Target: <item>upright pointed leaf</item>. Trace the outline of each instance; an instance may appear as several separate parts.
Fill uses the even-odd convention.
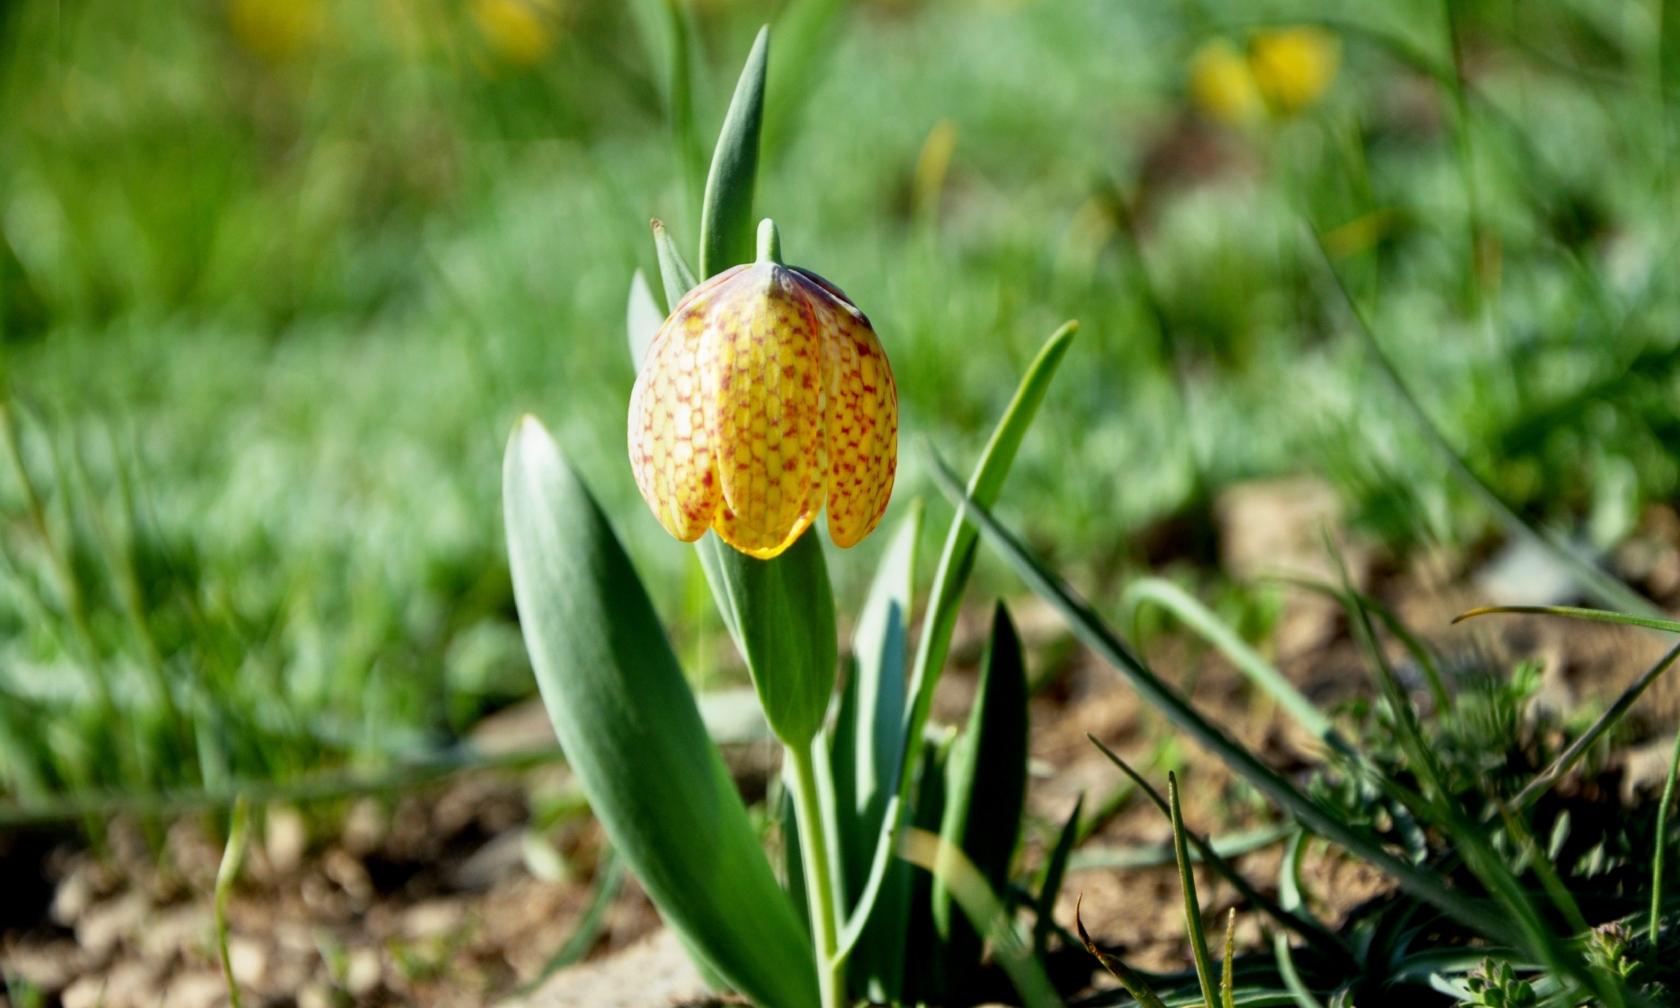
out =
[[[629,292],[626,316],[628,344],[633,367],[639,374],[649,346],[663,324],[665,316],[654,297],[642,270],[637,269],[633,275]]]
[[[1034,952],[1042,958],[1048,952],[1048,939],[1055,929],[1054,912],[1071,853],[1079,834],[1084,800],[1081,793],[1072,812],[1066,821],[1046,862],[1035,906],[1036,916],[1033,934]]]
[[[738,552],[709,531],[695,546],[726,625],[746,661],[768,723],[778,739],[789,745],[807,746],[823,722],[836,675],[837,649],[833,598],[819,537],[809,532],[773,560],[759,560]]]
[[[515,596],[532,665],[557,736],[597,818],[664,918],[701,963],[760,1006],[814,1008],[818,1003],[812,947],[789,900],[777,883],[719,753],[707,736],[701,717],[644,588],[600,509],[542,426],[527,416],[513,432],[504,466],[504,511]]]
[[[940,838],[959,849],[973,862],[994,892],[1007,889],[1010,864],[1019,835],[1020,818],[1025,795],[1027,751],[1027,681],[1018,635],[1003,603],[995,607],[991,636],[983,660],[977,692],[964,735],[960,738],[948,771],[947,800]],[[947,974],[955,985],[978,971],[981,949],[980,935],[964,919],[951,915],[952,894],[937,877],[932,894],[934,923],[947,940]]]
[[[753,203],[759,155],[769,43],[768,25],[759,32],[740,75],[714,154],[706,184],[701,221],[700,279],[704,279],[737,264],[750,262],[754,253]]]
[[[857,905],[870,876],[875,843],[897,785],[896,773],[901,752],[908,646],[907,639],[914,580],[914,564],[923,511],[919,498],[900,524],[879,565],[854,632],[852,673],[848,677],[834,731],[833,760],[849,906]],[[888,868],[868,922],[853,949],[849,967],[855,991],[881,1004],[896,999],[902,985],[910,889],[909,864],[895,860]]]
[[[669,310],[674,311],[685,295],[697,285],[694,275],[661,221],[655,219],[651,222],[666,300]]]

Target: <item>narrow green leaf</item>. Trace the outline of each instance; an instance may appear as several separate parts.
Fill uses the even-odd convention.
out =
[[[1096,869],[1123,870],[1145,868],[1174,863],[1176,855],[1170,842],[1164,845],[1110,846],[1087,845],[1070,858],[1070,868],[1081,871]],[[1229,859],[1267,848],[1285,840],[1297,830],[1293,823],[1278,823],[1206,838],[1206,843],[1220,858]],[[1196,841],[1198,835],[1192,832],[1190,857],[1194,863],[1208,863]]]
[[[595,945],[606,926],[608,912],[621,891],[625,874],[623,862],[609,845],[596,870],[588,903],[568,938],[532,979],[520,989],[520,996],[528,995],[539,987],[543,981],[560,970],[582,959]]]
[[[880,563],[854,630],[852,670],[842,696],[832,742],[838,812],[848,888],[848,906],[857,905],[866,894],[881,828],[896,792],[905,699],[908,624],[913,600],[914,564],[924,508],[918,498],[898,527]],[[894,1000],[902,987],[905,939],[909,911],[910,869],[903,861],[891,858],[873,910],[851,953],[850,968],[855,987],[877,1004]]]
[[[754,232],[753,205],[759,156],[769,44],[769,26],[760,30],[741,73],[715,149],[705,189],[701,220],[700,277],[704,279],[735,265],[751,261],[754,255]]]
[[[1557,606],[1489,606],[1470,610],[1454,618],[1453,624],[1478,616],[1492,614],[1516,614],[1549,615],[1639,627],[1673,633],[1680,633],[1680,622],[1672,620],[1597,609]]]
[[[1392,877],[1413,894],[1433,904],[1486,935],[1497,938],[1509,932],[1504,922],[1480,905],[1443,885],[1435,876],[1389,853],[1376,838],[1326,811],[1233,738],[1201,716],[1191,705],[1151,672],[1101,617],[963,488],[944,461],[930,451],[932,473],[939,486],[979,527],[989,542],[1034,592],[1059,609],[1078,639],[1122,674],[1142,697],[1188,735],[1221,758],[1234,771],[1315,832],[1332,839]]]
[[[921,761],[924,731],[931,708],[934,690],[940,677],[977,548],[977,534],[959,508],[948,534],[935,575],[908,688],[911,702],[901,736],[906,742],[899,767],[897,794],[891,814],[885,817],[870,878],[883,877],[893,846],[892,835],[907,805]],[[970,490],[982,501],[995,501],[1021,443],[1076,332],[1077,322],[1068,322],[1051,335],[1027,371],[982,454],[971,481]],[[872,911],[875,887],[871,887],[855,908],[846,930],[858,928]]]
[[[683,299],[697,284],[694,275],[661,221],[655,219],[651,222],[668,310],[673,312]]]
[[[1122,987],[1144,1008],[1165,1008],[1162,1001],[1145,980],[1118,957],[1105,952],[1096,945],[1084,927],[1079,909],[1080,900],[1076,902],[1075,922],[1078,935],[1088,952],[1121,983]]]
[[[973,861],[995,891],[1006,887],[1010,863],[1017,842],[1026,782],[1027,742],[1027,684],[1019,637],[1002,601],[995,605],[991,634],[983,657],[975,701],[948,770],[946,807],[941,826],[941,839],[958,847]],[[950,931],[950,894],[937,880],[932,894],[935,925],[957,945],[959,936]],[[977,968],[980,950],[977,941],[972,950]],[[958,969],[968,969],[969,963],[955,963]]]
[[[238,984],[235,978],[229,951],[227,909],[233,887],[240,872],[245,852],[248,817],[248,802],[243,794],[236,797],[231,814],[228,838],[218,870],[214,886],[213,903],[214,926],[218,952],[228,991],[231,1008],[241,1008],[241,997]]]
[[[1081,793],[1072,812],[1062,828],[1046,862],[1035,905],[1035,919],[1033,935],[1034,953],[1043,958],[1048,950],[1048,939],[1055,930],[1054,912],[1073,848],[1080,832],[1084,798]]]
[[[1661,610],[1587,557],[1581,556],[1576,547],[1562,536],[1532,527],[1490,484],[1475,472],[1444,436],[1413,393],[1382,346],[1362,306],[1353,297],[1318,231],[1308,226],[1321,254],[1322,263],[1354,320],[1356,330],[1378,369],[1415,425],[1465,485],[1504,526],[1511,537],[1529,540],[1561,562],[1584,592],[1602,604],[1616,608],[1641,611],[1650,616],[1660,615]]]
[[[836,629],[832,592],[819,537],[810,530],[778,557],[762,561],[735,550],[709,531],[695,546],[725,624],[747,664],[768,723],[778,739],[791,746],[807,747],[821,726],[833,688],[837,667]]]
[[[1305,908],[1299,879],[1309,833],[1301,829],[1292,837],[1280,863],[1279,888],[1279,903],[1289,912],[1298,912]],[[1298,1008],[1323,1008],[1322,1002],[1305,986],[1296,967],[1287,933],[1279,931],[1273,937],[1274,954],[1278,962],[1279,973]]]
[[[697,707],[646,593],[603,513],[539,422],[526,416],[512,433],[504,467],[504,512],[515,597],[532,665],[557,736],[598,820],[668,924],[706,967],[761,1007],[814,1008],[818,1004],[814,957],[808,937],[785,893],[780,889],[716,746],[708,738]]]
[[[1234,936],[1236,920],[1236,908],[1232,907],[1228,912],[1223,953],[1221,984],[1220,988],[1222,1008],[1235,1008],[1234,963]]]
[[[659,308],[642,270],[637,269],[633,275],[629,292],[626,319],[628,345],[633,368],[639,373],[649,347],[663,324],[665,313]]]
[[[975,698],[965,730],[959,737],[947,768],[946,803],[940,829],[942,842],[961,850],[974,863],[994,892],[1007,889],[1009,867],[1017,839],[1026,778],[1027,686],[1018,637],[1001,601],[996,607]],[[942,880],[936,876],[931,893],[932,921],[943,943],[942,960],[946,1001],[967,1001],[972,980],[979,972],[983,948],[979,925],[951,912],[952,894]]]
[[[1196,848],[1197,854],[1231,884],[1246,901],[1271,916],[1281,924],[1293,930],[1329,956],[1349,960],[1348,950],[1341,940],[1298,906],[1289,906],[1286,902],[1275,901],[1256,890],[1225,858],[1213,842],[1191,831],[1187,838]],[[1170,806],[1154,787],[1135,769],[1088,732],[1087,738],[1148,797],[1161,813],[1170,820]]]
[[[1217,648],[1252,682],[1269,695],[1307,731],[1333,749],[1345,754],[1353,753],[1353,747],[1341,737],[1328,717],[1320,711],[1270,663],[1196,598],[1172,582],[1160,578],[1146,577],[1132,582],[1122,595],[1122,609],[1134,611],[1147,601],[1165,609]]]
[[[1168,792],[1174,847],[1184,905],[1187,934],[1191,945],[1196,973],[1207,1008],[1217,1008],[1218,1002],[1210,953],[1207,944],[1189,851],[1183,819],[1176,774],[1168,772]]]
[[[1026,1008],[1058,1008],[1062,1001],[1037,960],[1018,934],[984,874],[958,847],[924,830],[911,828],[902,831],[899,849],[900,856],[933,874],[937,884],[942,884],[955,898],[974,928],[990,942],[994,954],[1012,981]]]
[[[1533,803],[1561,778],[1621,719],[1644,692],[1680,658],[1680,643],[1672,648],[1637,680],[1628,686],[1611,706],[1581,735],[1545,769],[1530,780],[1512,801],[1513,808],[1522,809]]]
[[[1680,733],[1677,733],[1657,815],[1652,860],[1652,893],[1648,929],[1648,939],[1652,948],[1657,948],[1660,930],[1665,855],[1667,846],[1668,820],[1676,789],[1677,778],[1680,774]]]

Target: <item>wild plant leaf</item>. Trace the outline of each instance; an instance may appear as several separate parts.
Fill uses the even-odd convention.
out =
[[[1577,548],[1560,535],[1531,526],[1482,475],[1476,473],[1440,431],[1411,390],[1379,340],[1367,314],[1348,289],[1318,231],[1310,227],[1324,266],[1355,322],[1354,327],[1381,374],[1416,427],[1471,493],[1502,523],[1513,538],[1528,540],[1561,562],[1581,589],[1601,604],[1618,609],[1636,610],[1650,616],[1660,616],[1662,610],[1578,552]]]
[[[809,531],[775,559],[759,560],[733,549],[710,531],[694,545],[724,620],[745,660],[771,731],[787,745],[808,746],[823,722],[834,684],[838,662],[833,597],[819,536]]]
[[[663,324],[665,313],[660,310],[642,270],[637,269],[632,277],[628,299],[626,323],[629,350],[633,367],[639,374],[649,346]]]
[[[871,878],[876,843],[896,793],[898,763],[902,749],[909,620],[913,601],[914,567],[924,508],[918,498],[895,532],[880,563],[854,630],[852,668],[842,695],[833,735],[833,764],[849,906],[859,903]],[[851,951],[850,970],[855,988],[879,1004],[894,1000],[903,983],[905,932],[909,915],[910,871],[906,863],[891,858],[870,918]]]
[[[991,635],[983,657],[976,695],[966,727],[955,746],[947,771],[946,803],[940,831],[941,841],[963,851],[995,893],[1008,887],[1010,862],[1017,842],[1027,777],[1027,684],[1019,637],[1003,603],[994,607]],[[952,986],[948,996],[962,998],[961,984],[979,972],[982,946],[979,928],[951,914],[952,893],[938,876],[932,890],[933,925],[945,942],[945,974]]]
[[[1146,577],[1129,583],[1122,596],[1122,609],[1133,612],[1146,601],[1162,607],[1217,648],[1252,682],[1270,696],[1308,732],[1335,750],[1351,754],[1354,749],[1337,731],[1331,721],[1269,662],[1196,598],[1177,585],[1162,578]]]
[[[1410,700],[1398,682],[1377,642],[1367,614],[1351,584],[1340,556],[1331,545],[1333,555],[1340,569],[1352,632],[1387,701],[1398,741],[1406,754],[1408,766],[1424,785],[1426,801],[1416,811],[1430,816],[1450,841],[1455,852],[1501,905],[1514,927],[1505,933],[1515,936],[1523,949],[1540,960],[1559,980],[1568,977],[1595,991],[1613,1008],[1626,1004],[1621,985],[1615,978],[1599,975],[1554,932],[1535,906],[1529,893],[1490,844],[1487,837],[1445,784],[1444,776],[1419,725]]]
[[[753,260],[755,239],[753,210],[763,113],[770,30],[766,25],[758,34],[741,73],[716,145],[706,184],[701,218],[700,279],[705,279],[735,265]]]
[[[1274,900],[1255,889],[1226,859],[1210,840],[1190,831],[1188,838],[1203,861],[1211,866],[1236,889],[1243,898],[1285,926],[1293,930],[1329,956],[1351,962],[1349,951],[1343,942],[1298,905],[1292,907]],[[1164,817],[1171,818],[1170,805],[1143,776],[1089,732],[1086,737],[1150,799]],[[1171,858],[1163,858],[1161,864]]]
[[[1485,908],[1448,887],[1430,873],[1389,853],[1375,836],[1340,819],[1308,797],[1233,738],[1200,715],[1193,707],[1145,666],[1109,625],[1061,578],[1042,563],[964,489],[944,461],[930,450],[930,470],[941,490],[963,510],[1028,587],[1059,610],[1078,639],[1122,674],[1143,698],[1189,736],[1218,756],[1233,770],[1310,829],[1333,840],[1395,879],[1408,891],[1446,911],[1486,935],[1500,937],[1508,931],[1504,922]]]
[[[1176,774],[1168,773],[1168,791],[1174,850],[1180,882],[1187,932],[1192,951],[1195,970],[1207,1008],[1215,1008],[1219,1003],[1210,952],[1207,944],[1196,887],[1193,867],[1190,860]]]
[[[1647,934],[1651,947],[1656,949],[1659,939],[1664,886],[1664,867],[1667,842],[1668,821],[1676,790],[1677,778],[1680,774],[1680,733],[1677,733],[1658,809],[1654,834],[1652,862],[1652,892]]]
[[[1060,1008],[1062,1001],[1037,960],[1016,931],[1006,911],[983,874],[958,847],[925,830],[910,828],[901,832],[899,856],[931,873],[953,896],[974,928],[990,943],[993,953],[1011,979],[1026,1008]]]
[[[1221,1008],[1235,1008],[1234,947],[1236,916],[1236,908],[1232,907],[1228,912],[1223,951],[1221,982],[1220,986]]]
[[[1513,808],[1525,808],[1539,798],[1578,762],[1611,728],[1615,726],[1644,692],[1680,658],[1680,644],[1677,644],[1619,695],[1616,701],[1600,715],[1588,729],[1577,738],[1548,766],[1528,782],[1512,801]]]
[[[1089,954],[1096,958],[1103,967],[1120,982],[1122,986],[1142,1008],[1165,1008],[1163,1002],[1143,977],[1129,967],[1123,960],[1100,949],[1091,938],[1083,923],[1080,911],[1082,896],[1076,903],[1075,919],[1077,934]]]
[[[1046,861],[1035,902],[1035,920],[1033,934],[1033,950],[1041,958],[1047,953],[1049,936],[1056,930],[1054,912],[1073,848],[1080,832],[1084,795],[1081,793],[1072,812],[1064,824]]]
[[[526,416],[512,433],[504,467],[504,509],[514,593],[534,673],[558,738],[598,820],[666,921],[708,969],[760,1006],[812,1008],[818,1004],[813,953],[805,930],[775,878],[721,756],[706,734],[698,709],[640,580],[597,504],[539,422]]]
[[[651,222],[666,300],[669,310],[673,312],[681,300],[698,284],[693,273],[662,222],[656,219]]]
[[[897,794],[883,823],[868,884],[845,929],[847,933],[859,930],[871,911],[894,846],[892,836],[907,805],[920,763],[926,726],[936,685],[942,670],[977,548],[977,533],[959,510],[950,527],[933,582],[907,690],[911,699],[901,737],[906,740],[898,774]],[[1051,336],[1027,370],[991,437],[971,478],[970,491],[983,501],[995,501],[1021,443],[1076,332],[1077,322],[1066,323]]]

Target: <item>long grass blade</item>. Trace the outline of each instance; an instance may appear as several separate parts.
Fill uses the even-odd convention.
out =
[[[533,979],[520,990],[521,995],[529,994],[556,972],[584,958],[598,941],[606,926],[608,913],[621,890],[625,875],[623,862],[609,845],[597,871],[588,905],[567,940],[544,965]]]
[[[1134,611],[1145,603],[1152,603],[1166,610],[1217,648],[1252,682],[1270,696],[1307,731],[1333,749],[1346,755],[1354,755],[1354,749],[1337,731],[1329,718],[1320,711],[1268,661],[1196,598],[1172,582],[1161,578],[1145,577],[1132,582],[1123,592],[1121,605],[1124,610]]]
[[[1236,908],[1232,907],[1228,912],[1223,953],[1221,984],[1221,1008],[1235,1008],[1234,961],[1234,947],[1236,916]]]
[[[1168,790],[1174,847],[1184,905],[1187,932],[1190,942],[1197,976],[1207,1008],[1217,1008],[1218,1003],[1211,959],[1203,925],[1192,865],[1190,860],[1176,774],[1168,772]]]
[[[1026,1008],[1060,1008],[1062,1001],[1037,960],[1016,931],[1003,906],[979,869],[956,847],[928,831],[911,827],[902,832],[898,850],[904,859],[930,872],[946,886],[978,932],[990,942],[993,952],[1011,979]]]
[[[218,952],[232,1008],[241,1008],[241,998],[238,984],[235,978],[229,951],[227,911],[233,887],[240,872],[245,850],[248,818],[248,802],[241,794],[235,801],[231,814],[228,838],[216,876],[213,899],[214,923]]]
[[[1048,950],[1048,939],[1055,930],[1054,910],[1069,863],[1072,850],[1078,836],[1085,796],[1081,793],[1072,812],[1062,828],[1046,862],[1035,905],[1035,918],[1033,934],[1033,950],[1042,958]]]
[[[959,509],[952,522],[936,571],[907,688],[911,699],[901,735],[905,743],[899,766],[897,792],[884,819],[869,883],[842,932],[842,948],[847,935],[860,932],[870,913],[894,845],[892,838],[909,803],[925,741],[924,734],[936,685],[941,674],[967,582],[972,572],[978,535]],[[969,491],[979,501],[995,502],[1020,445],[1077,330],[1078,322],[1068,322],[1051,335],[1028,369],[985,448],[969,484]]]
[[[1617,724],[1644,692],[1680,658],[1680,644],[1676,644],[1636,681],[1628,686],[1611,706],[1561,754],[1549,765],[1526,784],[1512,800],[1512,806],[1520,810],[1533,803],[1574,767],[1577,762],[1613,727]]]
[[[1076,903],[1075,922],[1078,935],[1088,952],[1121,983],[1122,987],[1144,1008],[1165,1008],[1163,1002],[1144,979],[1119,958],[1103,951],[1094,943],[1083,924],[1080,910],[1081,898]]]
[[[1639,627],[1680,634],[1680,622],[1663,618],[1643,616],[1608,610],[1558,606],[1489,606],[1476,608],[1465,612],[1454,618],[1453,624],[1475,617],[1491,614],[1515,614],[1548,615]]]
[[[1662,899],[1664,887],[1664,869],[1667,844],[1668,820],[1676,788],[1677,774],[1680,774],[1680,733],[1677,733],[1656,819],[1654,848],[1652,858],[1652,887],[1651,906],[1648,927],[1648,939],[1652,948],[1656,948],[1660,933]]]
[[[702,280],[737,264],[751,261],[754,250],[753,205],[759,156],[770,33],[767,25],[758,34],[742,70],[716,146],[706,184],[702,209],[699,266]]]
[[[1333,840],[1392,877],[1408,891],[1447,912],[1488,937],[1504,937],[1510,928],[1499,916],[1444,885],[1437,877],[1389,853],[1376,838],[1330,814],[1225,732],[1202,717],[1188,702],[1151,672],[1088,603],[1032,553],[984,507],[964,493],[960,483],[943,460],[930,450],[932,474],[940,487],[980,527],[987,540],[1033,591],[1059,609],[1077,638],[1101,658],[1116,668],[1142,697],[1188,735],[1221,758],[1234,771],[1313,831]]]
[[[1211,866],[1235,888],[1244,899],[1305,939],[1326,954],[1345,960],[1349,959],[1349,951],[1338,937],[1302,911],[1298,903],[1293,906],[1266,896],[1254,888],[1221,854],[1210,841],[1190,831],[1188,837],[1203,861]],[[1170,804],[1147,780],[1125,761],[1093,736],[1087,733],[1087,738],[1148,797],[1164,817],[1171,818]]]
[[[1339,568],[1354,636],[1378,680],[1378,684],[1390,708],[1398,740],[1411,768],[1425,785],[1427,800],[1420,810],[1430,815],[1474,874],[1500,902],[1515,925],[1523,949],[1540,960],[1555,977],[1571,977],[1596,990],[1614,1008],[1624,1005],[1620,985],[1613,978],[1596,976],[1577,952],[1565,945],[1538,912],[1529,893],[1494,850],[1483,833],[1445,784],[1444,776],[1420,728],[1410,700],[1398,682],[1376,641],[1368,615],[1352,588],[1341,555],[1329,544]]]
[[[1436,426],[1384,350],[1367,315],[1352,295],[1317,229],[1309,227],[1326,270],[1354,320],[1354,329],[1414,424],[1463,483],[1505,527],[1509,535],[1534,542],[1565,565],[1584,591],[1606,606],[1660,616],[1658,607],[1578,553],[1574,547],[1560,537],[1532,527],[1467,463]]]
[[[651,222],[668,312],[675,310],[681,301],[697,284],[696,278],[661,220],[655,219]]]

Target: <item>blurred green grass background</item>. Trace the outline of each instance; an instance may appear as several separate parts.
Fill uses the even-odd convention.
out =
[[[897,372],[905,435],[897,508],[923,489],[919,438],[969,458],[1041,340],[1064,318],[1081,319],[1081,335],[1005,496],[1005,513],[1100,596],[1122,573],[1176,557],[1207,564],[1211,500],[1234,480],[1312,471],[1341,490],[1356,523],[1399,552],[1430,542],[1476,549],[1498,530],[1408,420],[1362,348],[1329,268],[1337,268],[1411,387],[1465,459],[1526,515],[1610,550],[1677,487],[1680,294],[1674,276],[1676,15],[1665,0],[1150,4],[1134,0],[634,0],[8,0],[0,5],[0,303],[9,449],[0,473],[0,788],[17,801],[82,790],[210,789],[438,752],[487,712],[531,693],[500,544],[499,450],[515,416],[532,410],[549,423],[607,504],[688,655],[714,631],[689,552],[663,534],[637,498],[622,447],[631,375],[623,324],[631,272],[655,265],[647,220],[656,215],[693,246],[697,173],[753,31],[768,20],[777,39],[759,209],[780,222],[788,256],[841,284],[874,319]],[[1301,100],[1245,92],[1274,27],[1316,25],[1307,54],[1275,53]],[[689,26],[696,129],[673,130],[671,9]],[[858,598],[874,545],[835,558],[842,603]]]

